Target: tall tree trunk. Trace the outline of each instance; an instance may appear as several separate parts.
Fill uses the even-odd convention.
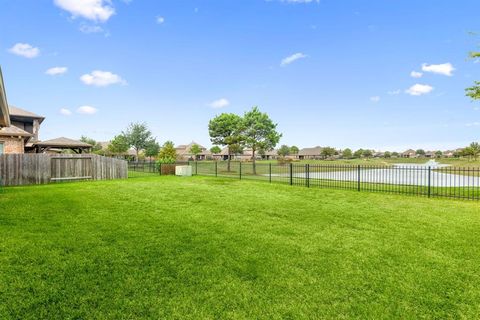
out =
[[[227,146],[227,171],[230,172],[231,170],[231,159],[230,150],[230,146]]]
[[[255,151],[256,151],[255,148],[252,148],[252,152],[253,168],[253,175],[256,175],[256,166]]]

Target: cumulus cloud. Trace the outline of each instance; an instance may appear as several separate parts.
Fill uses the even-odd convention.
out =
[[[280,65],[283,66],[289,65],[290,64],[300,59],[308,58],[306,57],[308,56],[302,53],[295,53],[283,59],[282,60]]]
[[[433,87],[429,85],[419,84],[415,84],[405,91],[406,93],[411,95],[414,96],[418,96],[430,93],[430,92],[435,89]]]
[[[104,32],[104,29],[101,27],[97,25],[92,25],[82,24],[79,29],[82,33],[87,33],[85,34],[94,33],[99,33]]]
[[[372,96],[371,98],[370,96],[370,101],[374,102],[376,103],[380,101],[382,99],[378,96]]]
[[[410,74],[411,77],[416,78],[420,78],[424,75],[423,74],[422,72],[412,71]]]
[[[125,85],[128,83],[118,75],[108,71],[95,70],[89,74],[85,74],[80,77],[80,79],[83,83],[87,85],[91,85],[101,87],[103,87],[115,84],[120,84]]]
[[[67,116],[71,115],[72,113],[69,109],[65,108],[61,108],[60,111],[61,114]]]
[[[39,48],[33,46],[27,43],[18,43],[8,50],[8,51],[13,54],[27,58],[33,58],[37,57],[40,53],[40,52]]]
[[[422,65],[422,71],[427,72],[449,76],[452,76],[455,69],[451,63],[437,64],[432,64],[430,65],[425,63],[423,64]]]
[[[321,1],[319,0],[280,0],[280,2],[293,3],[316,3],[314,2],[318,3]],[[266,1],[270,1],[272,0],[268,0]]]
[[[225,99],[226,98],[222,98],[217,100],[216,100],[210,103],[209,106],[216,109],[223,108],[229,106],[230,104],[229,100]]]
[[[480,126],[480,122],[473,122],[471,123],[467,123],[466,126],[469,127],[476,126]]]
[[[92,115],[98,112],[98,109],[95,108],[91,106],[85,105],[87,106],[82,106],[77,109],[77,113],[82,114],[88,115]]]
[[[69,12],[74,18],[81,17],[90,20],[104,22],[108,20],[111,16],[115,14],[115,9],[111,5],[111,0],[54,0],[55,4],[62,9]]]
[[[48,75],[53,75],[51,76],[60,75],[66,73],[68,70],[68,68],[66,67],[53,67],[49,69],[45,72]]]
[[[401,92],[401,90],[399,89],[395,90],[393,90],[386,92],[390,95],[399,95]]]

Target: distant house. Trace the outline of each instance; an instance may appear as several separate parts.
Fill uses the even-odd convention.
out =
[[[189,144],[185,145],[180,145],[175,148],[177,153],[177,157],[180,159],[185,160],[191,160],[195,159],[195,155],[191,152],[191,148],[195,145],[199,146],[201,150],[200,154],[196,155],[196,160],[206,160],[212,158],[212,154],[208,149],[197,143],[193,141]]]
[[[412,149],[409,149],[400,154],[404,158],[413,158],[417,157],[416,151]]]
[[[435,151],[428,151],[425,153],[425,157],[428,158],[435,158],[436,156],[436,155]]]
[[[278,153],[276,149],[272,149],[274,150],[267,151],[263,154],[260,155],[261,159],[268,160],[274,160],[278,158]]]
[[[322,148],[318,146],[317,147],[309,148],[304,148],[299,151],[297,157],[298,155],[298,159],[303,160],[316,159],[321,159],[323,158],[321,154],[322,150]]]
[[[92,146],[79,141],[69,139],[68,147],[64,145],[60,146],[54,143],[59,141],[39,141],[39,134],[40,126],[44,120],[46,118],[23,109],[8,105],[2,73],[0,68],[0,154],[13,154],[46,152],[54,148],[60,151],[64,149],[69,149],[79,153],[89,150]],[[51,146],[48,142],[52,142]],[[68,139],[66,138],[58,138],[61,139]]]
[[[447,151],[443,151],[442,156],[446,158],[449,158],[454,157],[455,153],[455,151],[451,150],[445,150]]]

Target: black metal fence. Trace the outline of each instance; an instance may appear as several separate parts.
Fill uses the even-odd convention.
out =
[[[480,200],[480,168],[438,167],[432,167],[408,164],[393,166],[363,165],[335,165],[313,164],[272,164],[258,163],[254,165],[250,162],[231,162],[230,166],[226,161],[214,162],[195,162],[185,162],[172,165],[157,165],[152,162],[129,162],[129,171],[142,172],[156,174],[174,174],[175,165],[191,164],[194,175],[222,177],[251,180],[261,180],[273,183],[282,183],[292,185],[308,187],[323,187],[363,191],[408,194],[430,197],[441,197]],[[166,166],[170,166],[170,170],[165,170]]]

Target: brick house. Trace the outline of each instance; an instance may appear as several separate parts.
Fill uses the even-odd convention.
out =
[[[40,126],[46,117],[44,117],[33,113],[26,110],[8,105],[2,73],[0,67],[0,154],[12,154],[50,152],[53,150],[60,152],[65,149],[73,150],[76,153],[81,153],[84,151],[89,150],[92,146],[79,141],[68,139],[68,144],[58,144],[58,139],[40,142],[39,137]],[[64,143],[66,138],[65,138],[61,138]]]
[[[191,149],[194,145],[198,145],[201,151],[200,154],[196,155],[196,159],[197,160],[205,160],[209,159],[213,157],[212,153],[206,148],[199,144],[193,141],[189,144],[185,145],[179,145],[175,148],[177,153],[177,157],[182,160],[194,160],[195,156],[191,151]]]

